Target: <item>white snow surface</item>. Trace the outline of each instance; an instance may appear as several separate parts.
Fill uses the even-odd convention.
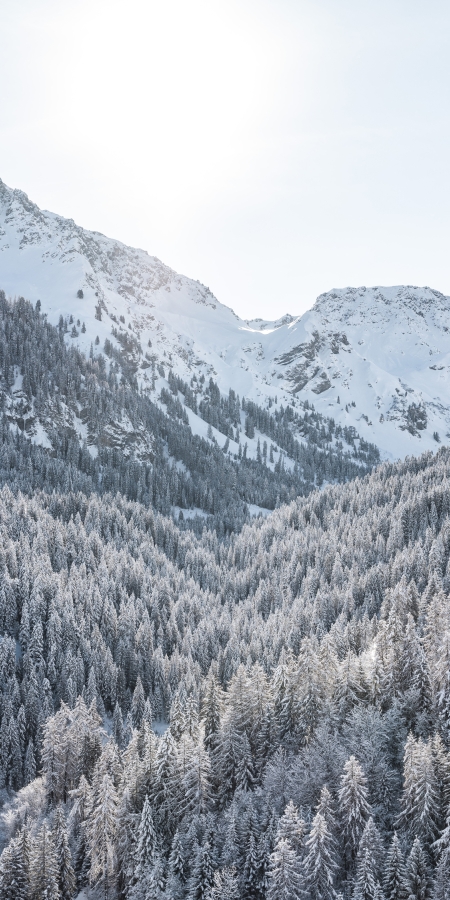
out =
[[[75,342],[86,354],[98,334],[100,351],[107,337],[118,347],[112,328],[135,336],[142,348],[142,366],[137,370],[141,386],[150,388],[149,363],[153,359],[189,382],[193,374],[212,376],[224,394],[230,389],[265,406],[269,399],[298,406],[306,399],[320,412],[343,425],[353,425],[362,437],[378,445],[385,458],[399,458],[437,448],[434,432],[444,444],[450,437],[450,298],[428,287],[405,286],[339,289],[320,295],[312,309],[300,316],[285,315],[276,321],[240,319],[231,309],[221,304],[206,286],[178,274],[144,250],[130,248],[120,242],[77,226],[74,221],[40,209],[21,191],[10,189],[0,180],[0,287],[10,297],[21,295],[34,303],[39,299],[49,321],[57,325],[60,315],[85,322],[86,333],[66,334],[67,343]],[[188,412],[192,430],[202,434],[207,427],[199,417]],[[83,299],[76,297],[81,288]]]

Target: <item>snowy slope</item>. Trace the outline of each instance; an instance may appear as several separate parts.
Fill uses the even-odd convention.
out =
[[[450,428],[450,299],[431,288],[406,287],[350,288],[328,292],[319,297],[313,308],[288,327],[290,347],[277,351],[274,369],[283,374],[282,384],[301,397],[310,399],[319,411],[342,423],[350,418],[360,434],[377,445],[388,455],[400,457],[437,446],[434,432],[443,443],[448,443]]]
[[[142,387],[152,389],[152,368],[162,364],[166,375],[169,367],[188,382],[194,374],[214,377],[224,393],[230,388],[264,406],[270,397],[300,407],[306,399],[325,416],[333,416],[340,425],[353,425],[365,439],[378,445],[385,456],[400,457],[437,447],[434,432],[446,443],[450,432],[450,299],[429,288],[403,287],[335,290],[320,296],[311,310],[297,318],[287,315],[275,322],[241,320],[232,310],[219,303],[206,286],[178,274],[148,253],[86,230],[69,220],[39,209],[23,192],[12,190],[0,181],[0,287],[9,296],[22,295],[34,302],[39,300],[50,321],[56,325],[61,317],[74,317],[66,337],[88,354],[92,344],[102,350],[107,337],[117,349],[128,353]],[[188,416],[193,428],[203,434],[206,424],[194,414]]]

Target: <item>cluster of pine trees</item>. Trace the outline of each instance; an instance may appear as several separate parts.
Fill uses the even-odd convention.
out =
[[[0,861],[0,898],[69,900],[82,888],[110,898],[189,900],[213,898],[334,900],[338,895],[357,900],[448,900],[450,875],[450,452],[442,448],[437,454],[381,466],[368,476],[315,492],[224,538],[206,528],[200,536],[123,494],[0,490],[0,782],[4,804],[0,824],[4,848]]]

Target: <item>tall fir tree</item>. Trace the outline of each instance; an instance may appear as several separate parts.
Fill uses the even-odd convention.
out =
[[[360,840],[371,811],[368,799],[367,782],[361,766],[353,755],[345,763],[339,794],[339,802],[347,867],[351,869],[356,858]]]
[[[60,895],[58,883],[58,862],[50,828],[45,819],[31,846],[30,861],[30,878],[33,895],[37,900],[60,900]]]
[[[211,856],[211,849],[209,843],[205,842],[202,846],[198,846],[196,851],[192,874],[190,881],[188,895],[188,900],[209,900],[214,881],[214,873]]]
[[[303,863],[304,882],[312,900],[336,900],[335,880],[337,871],[337,851],[335,839],[329,828],[323,813],[317,812],[313,819],[310,832],[305,845],[306,853]]]
[[[88,849],[90,862],[89,876],[91,884],[99,886],[105,899],[109,900],[113,892],[117,874],[117,849],[116,845],[118,800],[113,781],[109,774],[104,774],[101,780],[97,785],[93,785],[94,800],[89,815],[87,826]]]
[[[412,846],[406,865],[406,875],[405,884],[407,892],[407,900],[429,900],[431,891],[430,881],[427,861],[426,856],[418,838],[416,838]]]
[[[157,837],[153,820],[152,812],[148,796],[146,795],[141,815],[138,832],[135,855],[135,877],[138,881],[145,868],[152,866],[157,850]]]
[[[404,858],[399,839],[395,831],[387,856],[383,884],[386,900],[406,900],[407,893],[406,884],[406,870]]]
[[[75,892],[76,882],[69,843],[68,835],[63,807],[60,803],[55,811],[52,830],[52,834],[55,851],[57,870],[57,877],[60,900],[72,900]]]

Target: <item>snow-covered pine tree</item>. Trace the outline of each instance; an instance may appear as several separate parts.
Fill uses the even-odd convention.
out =
[[[336,812],[333,798],[326,784],[322,788],[320,794],[319,801],[317,805],[316,812],[321,814],[324,818],[329,832],[336,840],[338,831]]]
[[[357,864],[355,883],[353,894],[353,900],[376,900],[377,886],[380,891],[381,888],[376,876],[374,857],[367,847],[362,854],[358,854],[359,858]]]
[[[24,825],[18,835],[10,841],[3,851],[0,860],[0,900],[29,900],[30,890],[33,886],[30,882],[30,850],[28,830]]]
[[[113,715],[113,719],[112,732],[115,740],[119,748],[121,748],[123,744],[123,736],[124,732],[123,725],[123,719],[121,710],[118,701],[116,702]]]
[[[337,862],[337,851],[335,838],[329,829],[325,816],[321,813],[317,812],[313,819],[310,832],[305,844],[306,853],[302,867],[305,885],[312,900],[336,900],[335,881],[338,867]]]
[[[291,846],[299,857],[303,854],[304,848],[306,829],[306,822],[299,816],[298,811],[291,800],[286,807],[284,812],[279,820],[277,830],[277,841],[283,838],[289,841]]]
[[[211,900],[240,900],[239,885],[235,867],[225,867],[214,872],[214,882],[211,894]]]
[[[152,812],[148,796],[146,795],[141,815],[138,831],[135,855],[135,877],[138,881],[145,869],[152,866],[157,850],[157,837],[153,820]]]
[[[179,831],[177,829],[173,839],[168,863],[167,890],[170,896],[175,900],[182,900],[186,879],[186,867],[185,852]]]
[[[109,774],[104,774],[100,783],[92,785],[94,798],[87,823],[88,848],[90,863],[90,869],[89,876],[91,884],[100,886],[105,900],[109,900],[116,880],[117,858],[117,850],[116,846],[118,801],[117,795],[112,778]]]
[[[184,798],[182,806],[184,813],[190,816],[205,814],[210,806],[212,794],[211,781],[211,768],[209,756],[200,744],[191,749],[182,783],[182,787]]]
[[[187,896],[189,900],[209,900],[214,881],[214,873],[211,856],[211,848],[207,841],[202,845],[197,847],[195,854],[194,863]]]
[[[435,871],[431,896],[433,900],[450,900],[450,850],[445,850],[441,855],[438,861]]]
[[[398,820],[398,825],[406,827],[411,837],[418,837],[424,847],[428,847],[436,839],[440,814],[439,793],[431,742],[426,744],[422,739],[416,740],[411,733],[406,742],[404,754],[404,786],[401,800],[402,810]]]
[[[176,826],[176,819],[180,790],[177,748],[171,732],[168,728],[159,742],[155,763],[155,772],[152,791],[154,807],[157,820],[161,833],[161,839],[170,845]]]
[[[352,754],[344,766],[344,770],[341,780],[341,787],[339,793],[339,809],[342,825],[346,863],[349,870],[353,867],[361,837],[370,814],[370,806],[368,800],[367,782],[361,766]]]
[[[385,864],[385,851],[380,833],[374,822],[372,817],[370,817],[364,829],[359,845],[356,861],[357,867],[365,857],[367,852],[372,860],[372,866],[375,878],[375,882],[380,881],[381,883],[383,869]]]
[[[213,672],[211,672],[205,686],[205,692],[203,700],[201,716],[204,726],[204,738],[205,748],[209,751],[214,751],[216,738],[220,728],[221,714],[223,703],[222,691]]]
[[[270,856],[270,862],[268,876],[267,900],[297,900],[301,895],[301,879],[299,861],[295,852],[292,848],[288,840],[281,838],[275,845],[274,849]]]
[[[60,900],[60,895],[58,883],[58,862],[50,828],[45,819],[31,845],[30,860],[30,881],[34,897],[44,900]]]
[[[185,729],[185,697],[183,702],[179,691],[178,691],[172,701],[170,711],[170,729],[173,736],[176,741],[179,741]]]
[[[57,869],[57,877],[60,900],[72,900],[75,892],[76,880],[72,864],[72,860],[64,811],[60,803],[55,810],[53,822],[52,833]]]
[[[125,895],[134,878],[135,864],[135,853],[137,833],[137,827],[140,819],[139,814],[135,812],[128,785],[125,783],[122,787],[118,810],[117,821],[117,851],[118,873],[117,883],[120,895]]]
[[[141,872],[139,878],[129,891],[128,895],[131,900],[166,900],[165,886],[164,863],[159,854],[155,854],[152,863],[146,866]]]
[[[141,725],[145,708],[145,696],[140,676],[138,676],[132,700],[131,709],[131,716],[133,728],[139,729]]]
[[[405,884],[407,892],[407,900],[429,900],[431,891],[431,886],[426,856],[418,838],[416,838],[412,846],[406,865],[406,875]]]
[[[447,748],[450,748],[450,632],[447,630],[443,637],[440,652],[436,660],[434,670],[435,698],[435,702],[439,723],[440,732]]]
[[[406,900],[406,870],[405,863],[399,839],[395,831],[386,859],[383,886],[386,900]]]
[[[15,864],[16,848],[14,839],[12,839],[3,850],[0,859],[0,896],[1,900],[16,900],[16,893],[15,872],[14,874]],[[21,900],[28,900],[28,891],[22,895]]]
[[[260,883],[260,863],[257,845],[254,834],[251,833],[247,852],[245,860],[243,875],[243,894],[244,900],[259,900],[259,898],[264,896]]]
[[[24,763],[24,781],[25,785],[33,781],[36,777],[36,761],[35,756],[34,743],[32,738],[30,738],[27,745]]]

